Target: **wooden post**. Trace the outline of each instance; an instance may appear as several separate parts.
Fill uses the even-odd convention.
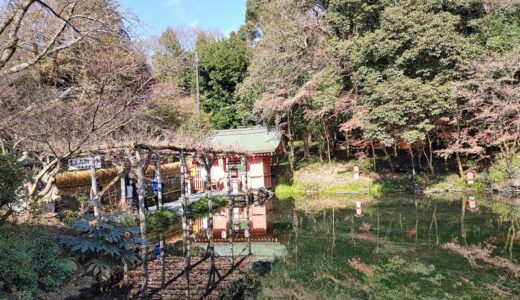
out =
[[[182,216],[183,240],[183,246],[184,268],[184,272],[186,283],[185,296],[186,300],[190,298],[190,288],[189,290],[190,280],[189,272],[190,266],[190,253],[189,228],[187,212],[188,208],[188,200],[186,196],[186,162],[185,155],[182,149],[180,153],[181,173],[181,198],[183,211]]]
[[[249,233],[247,237],[248,249],[248,255],[252,255],[251,244],[251,237],[252,231],[251,233],[250,218],[250,198],[248,184],[247,162],[247,157],[248,156],[244,155],[243,159],[245,167],[244,178],[244,182],[245,188],[244,193],[245,191],[246,210],[247,220],[247,227],[248,233]]]
[[[248,183],[248,178],[247,161],[247,156],[244,156],[244,163],[245,167],[244,176],[244,186],[245,184],[244,192],[246,193],[246,197],[247,195],[249,190]]]
[[[145,207],[145,193],[144,176],[145,178],[144,170],[144,166],[147,160],[142,158],[140,153],[137,149],[135,152],[136,167],[137,183],[138,194],[139,214],[139,219],[141,235],[141,239],[145,241],[146,239],[146,230]],[[143,244],[141,247],[142,272],[141,293],[145,298],[148,281],[147,250],[147,245]]]
[[[252,231],[251,233],[250,218],[250,208],[249,195],[247,192],[245,196],[246,202],[246,207],[247,223],[247,227],[248,233],[249,233],[247,237],[248,249],[248,255],[250,255],[252,254],[251,241],[251,237]]]
[[[227,170],[226,175],[227,180],[226,181],[227,187],[227,191],[229,195],[231,192],[231,175],[230,166],[229,157],[226,156],[226,166]]]
[[[234,210],[234,199],[232,198],[230,198],[230,205],[229,214],[230,224],[229,229],[230,227],[229,233],[229,237],[231,248],[231,258],[232,266],[234,266],[234,238],[233,240],[234,222],[233,218]]]
[[[126,190],[126,173],[124,173],[121,177],[120,181],[121,195],[120,204],[121,208],[123,211],[127,211],[128,207],[127,206],[126,197],[127,199]]]
[[[161,167],[161,162],[160,157],[159,157],[156,162],[156,180],[158,181],[157,194],[158,208],[162,208],[163,206],[163,186],[162,182],[163,182]]]
[[[165,284],[165,240],[163,234],[161,234],[160,237],[160,285],[161,289],[163,289]]]
[[[94,212],[94,216],[97,217],[99,216],[99,203],[98,196],[99,192],[98,189],[98,185],[95,167],[95,158],[91,156],[90,160],[90,164],[91,184],[91,200],[93,203]]]

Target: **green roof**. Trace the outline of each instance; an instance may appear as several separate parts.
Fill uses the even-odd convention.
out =
[[[231,146],[239,148],[251,153],[267,153],[274,152],[279,146],[281,139],[281,135],[279,131],[273,128],[261,127],[255,127],[253,128],[232,129],[226,130],[219,130],[213,135],[211,139],[213,143],[225,146]]]

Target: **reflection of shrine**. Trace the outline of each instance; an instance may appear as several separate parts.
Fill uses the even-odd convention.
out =
[[[273,211],[272,210],[272,202],[268,201],[263,205],[251,205],[249,208],[249,223],[248,225],[247,211],[247,207],[236,207],[232,210],[230,218],[230,209],[224,209],[218,212],[213,215],[213,223],[215,242],[227,242],[230,238],[230,228],[234,229],[232,234],[234,241],[238,242],[247,240],[247,235],[250,234],[252,241],[258,240],[262,241],[269,240],[268,234],[271,228]],[[206,233],[208,226],[208,217],[197,219],[193,225],[193,230],[196,242],[202,242],[207,241],[207,237]],[[232,227],[230,222],[232,218]]]

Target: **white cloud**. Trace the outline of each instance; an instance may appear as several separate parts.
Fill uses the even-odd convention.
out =
[[[195,19],[194,21],[193,19],[193,21],[189,23],[189,27],[196,27],[199,23],[199,21]]]

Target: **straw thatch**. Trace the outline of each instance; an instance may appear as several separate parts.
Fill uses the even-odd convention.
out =
[[[57,174],[56,179],[56,184],[59,189],[73,188],[74,187],[90,186],[91,184],[90,170],[85,170],[83,171],[68,171]],[[98,178],[103,185],[107,184],[111,181],[117,176],[118,172],[117,168],[108,168],[96,170],[96,174]],[[161,165],[161,170],[164,177],[170,177],[180,172],[180,163],[178,162]],[[155,175],[155,166],[150,165],[147,170],[146,175],[147,178],[153,178]]]

